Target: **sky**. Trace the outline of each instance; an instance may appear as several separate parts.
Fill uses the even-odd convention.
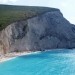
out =
[[[75,0],[0,0],[0,4],[4,4],[15,5],[22,5],[26,6],[24,5],[29,6],[41,6],[50,7],[59,8],[61,12],[62,12],[64,17],[69,21],[71,22],[69,23],[75,24]]]

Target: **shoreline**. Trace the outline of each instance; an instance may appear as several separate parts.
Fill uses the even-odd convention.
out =
[[[8,53],[4,55],[0,56],[0,63],[10,60],[15,59],[15,58],[20,56],[27,55],[40,52],[41,51],[31,52],[33,51],[29,51],[27,52],[16,52]]]
[[[0,63],[10,60],[11,60],[17,57],[25,55],[29,55],[30,54],[42,52],[43,51],[25,51],[23,52],[13,52],[5,54],[6,55],[1,55],[0,58]],[[43,50],[46,51],[51,51],[56,50],[56,49],[52,49],[50,50]],[[64,50],[62,49],[57,49],[58,50]],[[75,49],[71,49],[74,50],[75,50]]]

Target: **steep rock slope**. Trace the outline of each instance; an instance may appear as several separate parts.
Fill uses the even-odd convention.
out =
[[[53,11],[51,12],[47,12],[41,15],[25,20],[19,21],[16,22],[11,24],[5,28],[5,29],[0,32],[0,40],[1,46],[4,48],[2,49],[8,51],[6,52],[15,51],[22,51],[26,50],[24,51],[30,50],[34,51],[39,50],[51,49],[58,48],[74,48],[75,46],[75,26],[71,24],[65,19],[60,11]]]

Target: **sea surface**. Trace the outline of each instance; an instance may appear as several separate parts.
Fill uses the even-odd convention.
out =
[[[54,50],[46,51],[35,53],[29,55],[21,56],[11,60],[4,62],[0,63],[0,75],[75,75],[75,50],[71,49],[56,49]]]

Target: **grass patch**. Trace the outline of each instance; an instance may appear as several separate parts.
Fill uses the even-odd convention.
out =
[[[0,5],[0,30],[2,30],[3,29],[11,23],[21,20],[25,20],[34,16],[36,16],[42,14],[46,12],[50,12],[48,11],[52,12],[50,11],[56,11],[59,9],[45,7],[41,7],[27,6],[19,6],[5,5]]]

